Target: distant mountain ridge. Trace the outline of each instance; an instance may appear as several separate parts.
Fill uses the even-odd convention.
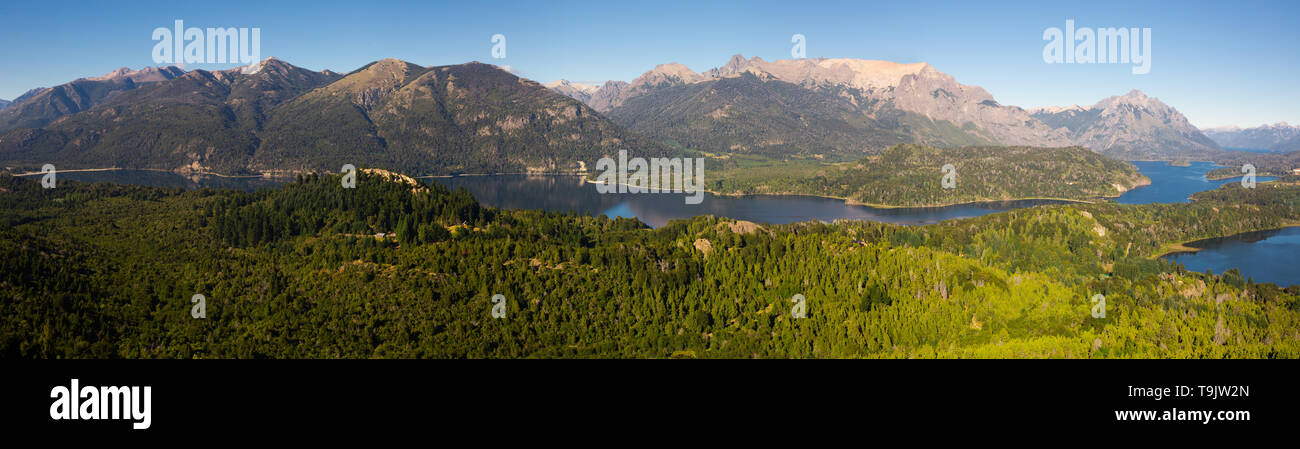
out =
[[[1113,96],[1102,100],[1089,108],[1074,106],[1063,108],[1039,108],[1030,111],[1033,117],[1055,128],[1067,130],[1070,138],[1078,144],[1114,157],[1128,159],[1139,159],[1169,157],[1208,157],[1221,150],[1219,145],[1204,135],[1179,112],[1159,100],[1135,89],[1122,96]]]
[[[593,95],[599,90],[599,86],[590,85],[586,84],[572,83],[566,80],[560,80],[550,83],[544,85],[546,87],[561,93],[577,100],[585,104],[589,103]]]
[[[1294,151],[1300,149],[1300,145],[1293,143],[1300,135],[1300,126],[1292,126],[1285,122],[1273,123],[1250,128],[1242,128],[1234,126],[1201,129],[1207,136],[1223,147],[1277,151]]]

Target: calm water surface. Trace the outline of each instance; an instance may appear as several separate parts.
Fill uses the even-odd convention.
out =
[[[1283,285],[1300,284],[1300,228],[1293,227],[1280,230],[1253,232],[1229,237],[1204,240],[1187,245],[1202,249],[1194,253],[1180,253],[1168,256],[1167,259],[1181,263],[1189,270],[1199,272],[1210,270],[1217,274],[1221,274],[1229,269],[1236,268],[1245,276],[1252,278],[1257,282],[1267,282]]]
[[[1136,188],[1121,195],[1116,201],[1125,204],[1176,203],[1185,203],[1193,193],[1215,189],[1224,184],[1241,182],[1240,178],[1211,181],[1206,178],[1206,174],[1219,166],[1209,162],[1193,162],[1187,167],[1170,166],[1167,162],[1137,161],[1132,163],[1146,176],[1151,179],[1151,185]],[[1260,176],[1256,178],[1257,182],[1271,181],[1276,178]]]

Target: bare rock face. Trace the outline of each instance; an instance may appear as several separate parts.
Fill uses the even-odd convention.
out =
[[[964,85],[926,63],[900,63],[885,61],[822,58],[768,61],[755,57],[747,59],[738,54],[721,66],[698,74],[677,63],[659,65],[630,83],[610,81],[589,94],[560,86],[556,90],[586,103],[599,112],[608,112],[625,104],[627,100],[666,87],[710,82],[752,74],[762,79],[773,79],[844,98],[860,113],[873,119],[889,117],[892,112],[903,111],[929,119],[937,129],[952,126],[985,142],[1003,145],[1054,147],[1078,145],[1119,158],[1130,159],[1203,156],[1220,150],[1220,146],[1195,127],[1177,110],[1136,90],[1125,95],[1107,98],[1088,108],[1078,106],[1041,108],[1030,110],[998,103],[991,94],[980,87]],[[1300,149],[1300,128],[1287,127],[1271,142],[1277,150]],[[930,135],[913,136],[923,141],[945,135],[931,130]]]
[[[1034,119],[1022,108],[1000,105],[984,88],[959,84],[952,76],[940,72],[927,63],[899,63],[887,61],[819,58],[768,62],[756,57],[746,60],[737,54],[723,67],[705,73],[712,77],[726,77],[749,71],[769,74],[781,80],[813,89],[838,90],[855,90],[860,97],[853,99],[859,104],[891,104],[900,110],[917,113],[936,121],[948,121],[957,126],[972,125],[988,134],[994,140],[1004,145],[1067,146],[1072,143],[1063,131],[1055,130]]]
[[[769,62],[755,56],[747,60],[741,55],[737,54],[732,57],[726,65],[703,73],[709,79],[738,76],[746,72],[758,74],[767,74],[777,79],[809,88],[826,87],[844,87],[865,91],[886,90],[898,85],[904,76],[917,74],[930,67],[928,63],[899,63],[887,61],[848,59],[840,58],[836,59],[820,58],[813,59],[781,60]]]
[[[1189,156],[1201,155],[1219,151],[1219,145],[1205,135],[1188,121],[1180,112],[1155,98],[1149,97],[1136,89],[1125,95],[1106,98],[1087,109],[1078,107],[1034,110],[1032,115],[1051,126],[1068,131],[1071,140],[1082,146],[1120,158],[1135,159],[1150,157]]]
[[[608,81],[590,95],[590,99],[586,103],[598,112],[606,112],[621,104],[628,97],[624,94],[630,89],[630,84],[623,81]]]
[[[700,238],[694,241],[693,245],[696,249],[700,251],[707,257],[712,250],[712,246],[709,240]]]
[[[960,125],[972,124],[990,135],[995,140],[1004,145],[1053,147],[1068,146],[1073,143],[1064,131],[1052,128],[1030,116],[1028,112],[1018,107],[1000,105],[984,88],[959,84],[949,75],[940,72],[927,65],[916,74],[904,75],[897,88],[886,95],[899,109],[915,112],[936,120],[944,120]]]
[[[167,80],[175,78],[185,74],[185,71],[175,66],[170,66],[166,67],[146,67],[140,70],[131,70],[127,67],[123,67],[98,77],[87,78],[88,80],[101,81],[117,79],[129,79],[137,83],[155,82]]]
[[[689,84],[707,80],[705,76],[698,74],[681,64],[675,63],[670,63],[657,66],[629,83],[618,81],[609,81],[589,95],[589,100],[584,102],[599,112],[606,112],[621,105],[629,98],[646,93],[654,89],[684,84]],[[578,100],[583,101],[580,96],[570,95],[562,90],[560,92]]]
[[[747,58],[737,54],[722,66],[697,74],[681,64],[671,63],[658,66],[629,83],[611,80],[591,94],[577,92],[561,83],[552,88],[585,103],[598,111],[607,112],[623,105],[628,99],[666,87],[706,82],[752,74],[762,79],[774,79],[812,90],[824,91],[844,98],[857,107],[862,114],[873,117],[890,108],[922,115],[935,122],[946,121],[973,134],[984,136],[986,141],[1009,145],[1066,146],[1072,144],[1066,132],[1044,125],[1019,107],[1001,105],[983,88],[958,84],[953,77],[938,71],[926,63],[899,63],[887,61],[825,58],[767,61],[757,57]]]
[[[567,80],[559,80],[551,83],[545,84],[546,87],[586,104],[590,104],[593,95],[599,90],[598,86],[577,83],[573,83]]]

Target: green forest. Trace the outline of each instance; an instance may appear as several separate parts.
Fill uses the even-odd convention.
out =
[[[879,154],[851,162],[825,163],[814,160],[764,158],[734,154],[709,159],[707,183],[711,191],[723,194],[798,194],[843,198],[853,202],[885,207],[922,207],[988,201],[1043,198],[1089,201],[1115,196],[1150,181],[1131,164],[1111,159],[1081,147],[1056,148],[971,146],[945,149],[913,144],[898,144]],[[950,189],[943,186],[944,176],[950,176]],[[950,163],[951,171],[943,171]]]
[[[469,193],[362,172],[354,189],[343,189],[336,175],[304,175],[282,188],[246,192],[64,182],[49,190],[33,181],[0,174],[0,355],[23,358],[420,358],[576,357],[657,358],[1300,358],[1300,287],[1256,283],[1238,273],[1193,273],[1157,257],[1184,241],[1300,224],[1300,185],[1268,182],[1248,191],[1232,184],[1196,195],[1190,204],[1125,206],[1111,202],[1042,206],[925,226],[903,226],[861,221],[762,225],[704,216],[651,229],[637,220],[481,207]],[[204,318],[195,318],[194,295],[204,295]],[[1100,318],[1094,296],[1104,295],[1105,315]]]
[[[1225,179],[1239,177],[1243,175],[1242,167],[1246,164],[1250,164],[1256,167],[1256,176],[1268,176],[1285,177],[1298,175],[1293,169],[1300,169],[1300,151],[1285,153],[1255,153],[1239,151],[1225,151],[1216,159],[1216,163],[1224,166],[1213,170],[1206,175],[1208,179]]]

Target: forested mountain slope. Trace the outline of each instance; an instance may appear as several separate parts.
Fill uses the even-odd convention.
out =
[[[32,121],[0,135],[0,164],[16,171],[33,171],[50,162],[60,168],[148,168],[183,172],[252,173],[298,173],[308,171],[337,171],[345,164],[393,169],[420,175],[473,172],[573,171],[624,148],[644,157],[668,155],[667,147],[635,136],[576,101],[490,65],[475,63],[427,68],[393,59],[374,62],[345,76],[326,71],[310,71],[272,58],[251,67],[212,72],[199,70],[118,93],[75,111],[66,111],[52,122]]]

